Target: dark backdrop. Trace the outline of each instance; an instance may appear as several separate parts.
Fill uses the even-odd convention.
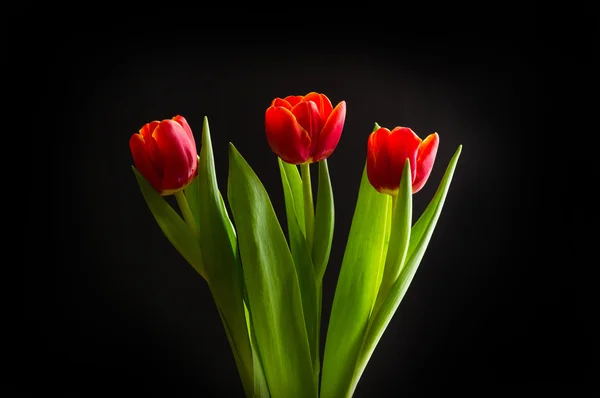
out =
[[[262,180],[280,217],[284,214],[277,162],[264,137],[264,112],[274,97],[318,91],[327,94],[332,102],[347,101],[348,112],[342,139],[329,161],[336,206],[336,227],[330,263],[325,277],[323,337],[366,154],[366,141],[375,121],[386,127],[409,126],[422,137],[438,131],[441,141],[435,166],[427,186],[415,196],[415,211],[420,213],[430,200],[455,149],[462,144],[463,150],[440,221],[413,283],[378,346],[358,386],[356,397],[418,396],[433,393],[544,391],[564,383],[581,383],[590,376],[588,332],[579,309],[574,285],[561,285],[532,249],[537,235],[525,217],[536,194],[528,168],[536,155],[526,149],[541,132],[536,126],[538,85],[533,20],[512,20],[512,35],[478,30],[483,24],[464,34],[436,33],[407,34],[392,30],[370,34],[293,35],[283,32],[259,38],[228,25],[211,34],[210,28],[178,32],[155,21],[130,21],[125,34],[107,21],[102,30],[75,29],[38,37],[32,80],[37,85],[28,99],[51,130],[41,172],[53,176],[44,187],[47,220],[33,224],[48,246],[30,254],[44,260],[26,268],[24,291],[25,340],[22,370],[49,391],[90,393],[98,390],[168,396],[241,396],[242,390],[228,343],[206,284],[166,240],[150,214],[132,174],[128,140],[144,123],[181,114],[187,118],[199,143],[203,116],[209,117],[219,183],[225,193],[227,173],[227,142],[233,142]],[[32,49],[15,52],[31,56]]]

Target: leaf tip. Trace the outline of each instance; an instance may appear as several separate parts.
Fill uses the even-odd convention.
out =
[[[230,162],[236,160],[240,158],[241,156],[239,152],[235,146],[232,142],[229,142],[228,145],[228,149]]]
[[[454,156],[457,157],[461,154],[463,145],[461,144],[460,144],[457,149]]]

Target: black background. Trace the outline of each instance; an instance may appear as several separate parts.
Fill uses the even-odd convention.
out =
[[[335,103],[345,99],[348,111],[342,139],[329,161],[336,206],[336,227],[331,258],[325,278],[323,337],[366,154],[366,141],[375,121],[385,127],[409,126],[422,137],[435,131],[440,135],[440,147],[430,181],[415,197],[415,213],[420,214],[432,196],[454,151],[462,144],[463,150],[440,221],[413,283],[378,346],[357,388],[356,397],[420,396],[431,393],[553,391],[561,384],[581,385],[591,377],[591,337],[577,288],[538,252],[535,227],[526,217],[538,197],[536,180],[528,172],[536,154],[527,150],[539,134],[535,18],[523,13],[502,23],[463,25],[460,35],[431,22],[409,29],[400,22],[386,27],[372,20],[327,32],[316,27],[282,27],[273,20],[246,27],[224,20],[213,29],[200,23],[178,30],[177,17],[135,18],[90,26],[80,21],[61,30],[48,30],[26,46],[13,43],[14,56],[33,69],[21,83],[34,117],[51,131],[40,139],[45,153],[41,172],[52,177],[39,184],[48,197],[29,222],[45,245],[27,256],[40,259],[25,269],[23,348],[17,370],[37,383],[20,384],[26,388],[43,385],[46,391],[88,394],[99,390],[167,396],[241,396],[242,390],[228,343],[206,284],[167,241],[150,214],[132,174],[128,140],[144,123],[181,114],[187,118],[199,144],[203,117],[209,116],[219,184],[226,193],[227,143],[232,141],[262,180],[280,217],[284,214],[277,162],[264,137],[264,112],[273,98],[322,91]],[[254,31],[262,24],[264,36]]]

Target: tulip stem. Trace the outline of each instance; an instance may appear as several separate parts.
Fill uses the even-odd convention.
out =
[[[314,226],[314,209],[313,200],[311,179],[310,172],[310,163],[305,163],[300,165],[302,178],[303,194],[304,209],[306,233],[306,238],[309,250],[311,252],[313,244]]]
[[[174,194],[176,198],[177,202],[182,214],[185,221],[195,234],[197,232],[196,222],[188,204],[188,203],[183,190],[179,190]]]
[[[391,213],[392,221],[393,223],[393,218],[395,213],[395,209],[397,200],[397,195],[391,195],[392,197],[392,208]]]

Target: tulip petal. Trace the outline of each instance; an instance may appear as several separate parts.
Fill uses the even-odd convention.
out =
[[[378,191],[392,194],[396,192],[393,188],[393,183],[389,176],[391,170],[389,158],[387,150],[386,151],[387,142],[391,133],[387,128],[381,127],[371,134],[368,139],[367,162],[367,174],[370,184]]]
[[[139,132],[145,140],[148,140],[152,135],[152,134],[160,122],[158,121],[152,121],[152,122],[145,124],[139,131]]]
[[[197,171],[198,160],[195,143],[188,135],[180,124],[172,120],[163,120],[154,131],[153,136],[156,142],[163,160],[164,168],[162,183],[163,190],[176,190],[186,187],[193,179]]]
[[[265,128],[268,142],[273,152],[286,162],[292,164],[298,164],[305,163],[309,156],[309,151],[311,140],[307,132],[297,121],[291,111],[282,107],[269,107],[266,112],[265,117]]]
[[[181,125],[186,133],[189,137],[192,142],[195,142],[194,136],[190,126],[189,125],[187,121],[183,116],[178,115],[172,118],[172,119]]]
[[[153,166],[148,150],[148,146],[141,134],[133,134],[131,137],[129,142],[130,148],[134,162],[136,168],[158,193],[162,193],[162,189],[159,176]]]
[[[324,125],[318,137],[317,142],[311,156],[315,162],[328,158],[338,145],[345,122],[346,112],[346,104],[344,100],[335,107],[326,120]],[[327,105],[323,105],[326,112],[327,108]]]
[[[327,120],[331,113],[333,109],[333,107],[330,101],[326,95],[317,93],[316,92],[312,92],[303,97],[303,102],[311,101],[315,103],[323,120]]]
[[[290,103],[287,99],[288,97],[286,99],[276,98],[272,101],[271,106],[276,107],[283,107],[289,110],[291,110],[293,106]]]
[[[317,106],[314,102],[301,102],[292,109],[292,113],[295,117],[297,121],[308,133],[312,144],[315,145],[320,131],[324,121],[321,118]]]
[[[304,96],[296,96],[290,95],[292,96],[287,96],[284,100],[288,103],[290,104],[290,109],[302,101],[303,97]]]
[[[158,176],[159,180],[162,180],[163,172],[164,167],[162,157],[160,151],[152,134],[153,134],[156,128],[160,123],[159,121],[153,121],[146,124],[139,130],[144,142],[145,142],[147,154],[154,170]]]
[[[418,192],[425,184],[432,170],[439,144],[439,137],[437,133],[433,133],[426,137],[420,144],[418,148],[416,176],[413,183],[413,193]]]
[[[399,185],[406,159],[409,158],[411,169],[411,174],[414,183],[414,176],[416,175],[417,153],[421,139],[414,133],[412,129],[405,127],[396,127],[391,132],[387,147],[389,157],[395,180],[395,186],[398,187]]]

